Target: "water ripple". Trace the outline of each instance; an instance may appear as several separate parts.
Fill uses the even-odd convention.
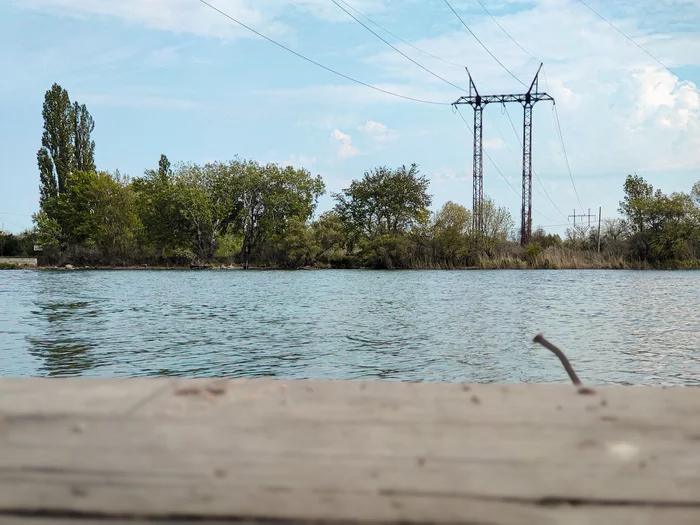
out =
[[[514,382],[568,381],[556,358],[530,341],[541,330],[566,350],[582,378],[591,383],[700,385],[700,272],[546,271],[413,271],[399,272],[339,271],[305,272],[97,271],[83,272],[19,271],[0,273],[0,376],[95,376],[264,377],[334,379],[375,379],[425,381]]]

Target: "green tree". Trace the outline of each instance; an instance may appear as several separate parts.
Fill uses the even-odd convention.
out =
[[[55,82],[46,93],[42,111],[42,115],[44,122],[44,129],[41,142],[42,146],[37,154],[37,158],[40,172],[41,194],[41,204],[50,216],[55,212],[56,200],[59,194],[64,191],[66,178],[72,169],[73,161],[73,124],[71,103],[67,91]]]
[[[433,198],[427,193],[429,182],[427,178],[420,174],[416,164],[412,164],[408,170],[404,165],[394,170],[383,166],[364,173],[363,179],[352,181],[349,188],[333,194],[336,204],[334,210],[351,230],[354,237],[364,236],[371,239],[387,234],[396,235],[407,232],[411,227],[427,221],[429,217],[428,209]]]
[[[94,127],[94,122],[85,105],[81,105],[76,102],[72,104],[67,91],[55,82],[45,95],[42,111],[43,122],[42,145],[37,154],[37,159],[40,176],[40,205],[50,218],[57,218],[59,196],[66,191],[67,181],[72,171],[95,172],[94,154],[95,144],[90,137]]]
[[[469,254],[469,240],[471,234],[472,218],[471,211],[460,205],[448,200],[436,214],[434,219],[433,230],[434,257],[443,265],[452,266],[464,265]]]
[[[693,185],[691,192],[691,196],[693,201],[696,206],[700,207],[700,180]]]
[[[95,202],[94,220],[96,224],[93,239],[105,260],[110,261],[118,260],[123,265],[127,264],[136,257],[137,240],[141,225],[138,214],[137,197],[128,177],[122,176],[118,170],[113,174],[101,172],[94,182],[93,191]]]
[[[650,227],[650,221],[652,220],[654,200],[661,195],[660,190],[655,194],[652,184],[647,183],[641,176],[635,175],[627,175],[624,185],[624,197],[620,204],[619,210],[626,218],[628,226],[632,233],[639,233],[643,232]]]
[[[73,165],[75,170],[84,171],[95,171],[94,153],[95,149],[95,143],[91,138],[91,134],[94,129],[94,121],[84,104],[80,105],[78,102],[74,102],[71,113],[72,121],[73,146],[74,160]]]
[[[153,255],[160,259],[187,253],[190,247],[191,232],[188,222],[184,216],[182,204],[178,198],[177,190],[170,162],[166,155],[161,155],[158,170],[151,169],[145,170],[143,177],[135,179],[132,184],[135,191],[139,217],[143,225],[143,243],[148,246],[154,251]]]
[[[241,165],[237,160],[227,164],[218,162],[207,163],[203,167],[196,164],[180,164],[174,173],[174,197],[182,211],[182,215],[194,236],[193,243],[199,263],[212,260],[218,246],[219,236],[225,233],[229,223],[235,219],[237,210],[236,188],[240,179]]]
[[[501,246],[505,244],[512,235],[515,227],[515,223],[509,210],[503,206],[497,206],[494,200],[486,195],[483,202],[483,221],[484,237],[482,245],[487,254],[492,255]]]
[[[329,264],[332,260],[343,256],[344,251],[346,244],[346,238],[343,223],[340,217],[334,211],[330,210],[325,212],[316,220],[312,223],[310,229],[311,235],[314,245],[317,249],[313,256],[313,262],[321,261]]]
[[[700,235],[700,210],[694,205],[692,194],[676,193],[665,195],[659,190],[654,191],[653,187],[637,175],[629,175],[626,180],[624,188],[625,194],[624,199],[620,203],[620,211],[624,214],[626,224],[632,234],[630,241],[633,256],[656,263],[661,263],[671,260],[681,260],[695,257]]]
[[[99,225],[97,218],[100,201],[103,196],[98,192],[100,174],[95,172],[71,171],[66,175],[64,190],[59,194],[57,212],[58,222],[70,245],[81,245],[93,240]]]
[[[249,160],[242,165],[242,172],[238,186],[239,206],[238,224],[243,238],[241,257],[244,268],[248,267],[252,258],[261,247],[263,240],[268,239],[277,243],[284,235],[292,219],[297,221],[297,232],[299,221],[306,223],[313,215],[318,199],[325,191],[325,186],[320,176],[314,177],[306,170],[289,167],[282,168],[274,164],[260,165]]]

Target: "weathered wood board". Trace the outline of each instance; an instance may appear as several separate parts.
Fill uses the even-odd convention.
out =
[[[695,388],[597,387],[593,395],[580,395],[571,385],[484,385],[256,380],[100,379],[34,379],[0,379],[0,522],[44,525],[62,517],[88,523],[196,519],[206,521],[380,522],[525,524],[700,523],[700,390]]]

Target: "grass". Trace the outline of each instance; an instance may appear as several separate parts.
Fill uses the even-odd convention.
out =
[[[634,267],[621,256],[611,254],[586,251],[579,251],[561,247],[550,247],[530,256],[528,261],[516,256],[508,255],[480,259],[478,266],[485,269],[623,269]]]

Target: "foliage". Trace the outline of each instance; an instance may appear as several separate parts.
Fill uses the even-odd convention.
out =
[[[371,240],[385,235],[396,236],[405,233],[414,226],[427,221],[432,198],[427,192],[429,182],[426,177],[420,174],[416,164],[412,164],[408,170],[404,165],[394,170],[383,166],[364,173],[362,180],[353,180],[350,187],[332,195],[336,202],[335,211],[347,227],[350,236],[354,241],[363,238]]]
[[[32,257],[34,254],[33,248],[36,240],[36,236],[34,232],[30,230],[17,235],[9,233],[0,230],[0,256],[7,257]]]
[[[448,200],[435,215],[432,227],[433,253],[436,260],[446,267],[455,266],[466,266],[470,256],[470,243],[472,224],[472,213],[463,206]]]
[[[68,190],[69,179],[75,171],[90,173],[95,171],[94,155],[95,143],[91,139],[91,134],[94,128],[94,122],[85,105],[81,105],[77,102],[71,103],[68,92],[55,82],[50,89],[46,92],[42,112],[44,124],[41,142],[42,146],[37,153],[37,159],[40,175],[40,199],[41,209],[52,219],[56,219],[60,227],[63,228],[62,218],[58,209],[60,196]]]
[[[655,264],[673,260],[682,260],[700,257],[700,209],[694,202],[692,194],[676,193],[665,195],[659,190],[654,191],[653,187],[637,175],[628,175],[624,187],[625,195],[620,204],[620,211],[625,217],[625,226],[630,234],[630,250],[632,257]]]
[[[432,203],[428,180],[414,163],[393,168],[380,166],[364,172],[363,176],[333,196],[334,208],[314,218],[319,197],[326,191],[323,180],[305,170],[238,158],[225,162],[171,164],[167,156],[161,155],[156,169],[147,169],[136,179],[96,169],[94,157],[93,120],[85,105],[70,101],[67,91],[55,83],[45,94],[42,112],[44,125],[38,159],[42,209],[34,215],[35,229],[16,236],[0,232],[0,255],[33,255],[34,244],[41,245],[41,263],[170,265],[238,263],[246,268],[252,265],[289,268],[316,267],[397,269],[402,268],[584,268],[661,267],[688,268],[700,266],[700,181],[687,193],[664,194],[636,174],[627,176],[620,208],[622,219],[606,219],[600,229],[581,226],[567,230],[565,240],[538,227],[525,248],[514,242],[516,231],[512,214],[487,196],[484,201],[483,234],[472,231],[472,211],[450,200],[434,213],[428,211]]]

